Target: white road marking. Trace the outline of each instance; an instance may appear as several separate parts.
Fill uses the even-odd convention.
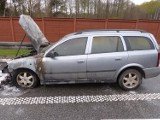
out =
[[[139,101],[144,101],[149,100],[147,101],[154,100],[159,100],[160,98],[160,93],[147,93],[145,94],[127,94],[109,95],[93,95],[75,96],[57,96],[51,97],[53,96],[45,97],[23,97],[5,98],[0,98],[0,105],[24,105],[41,104],[56,104],[73,103],[85,103],[102,102],[107,102],[124,101],[136,101],[141,100]]]
[[[100,119],[103,120],[160,120],[158,119]]]

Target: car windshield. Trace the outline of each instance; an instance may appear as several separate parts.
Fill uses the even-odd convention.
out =
[[[58,42],[63,40],[68,37],[76,33],[72,33],[67,35],[66,35],[62,38],[56,42],[50,44],[42,49],[41,50],[40,52],[42,53],[46,53],[44,52],[50,49],[50,47],[51,47]]]

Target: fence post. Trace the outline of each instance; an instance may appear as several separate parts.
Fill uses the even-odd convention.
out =
[[[45,34],[45,27],[44,18],[42,16],[42,29],[44,36]]]
[[[12,36],[12,41],[15,42],[15,36],[13,24],[13,20],[11,16],[10,19],[10,24]]]
[[[105,19],[105,29],[109,28],[108,27],[108,19]]]
[[[76,18],[74,18],[73,20],[74,24],[73,22],[74,26],[73,24],[74,30],[75,33],[76,31]]]
[[[158,38],[158,33],[160,33],[159,30],[160,32],[160,22],[158,22],[158,29],[156,33],[156,36],[155,36],[159,44],[160,42],[157,38]]]
[[[139,20],[137,18],[136,22],[135,29],[138,29]]]

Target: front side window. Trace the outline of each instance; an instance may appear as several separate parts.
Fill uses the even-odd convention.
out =
[[[54,47],[54,51],[57,55],[58,56],[62,56],[77,55],[81,55],[85,54],[85,50],[88,37],[87,39],[87,37],[83,37],[81,38],[75,38],[67,41],[59,45],[55,48]]]
[[[120,37],[116,36],[100,36],[96,37],[93,37],[92,48],[91,52],[92,54],[101,53],[117,52],[123,51],[124,50],[122,42]]]
[[[127,50],[131,51],[134,50],[147,50],[154,49],[154,46],[152,42],[149,38],[141,36],[125,36],[124,38],[127,46]]]

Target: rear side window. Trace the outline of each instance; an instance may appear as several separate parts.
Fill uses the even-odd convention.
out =
[[[131,51],[132,50],[147,50],[154,49],[154,46],[152,42],[149,38],[140,36],[125,36],[124,38],[127,46],[127,50]]]
[[[120,38],[121,37],[115,36],[99,36],[97,37],[93,37],[92,48],[91,52],[92,54],[101,53],[117,52],[123,51],[124,50],[122,42]]]

